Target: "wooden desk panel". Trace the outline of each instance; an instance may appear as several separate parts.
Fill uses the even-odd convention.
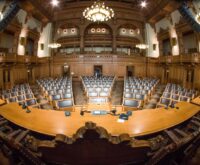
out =
[[[83,107],[86,107],[88,111],[97,110],[103,110],[110,111],[111,110],[111,106],[110,103],[100,104],[94,104],[90,103],[85,106]]]
[[[6,103],[4,100],[0,99],[0,105],[2,105]]]
[[[198,97],[192,100],[192,103],[196,104],[200,106],[200,96],[198,96]]]
[[[87,113],[83,116],[81,116],[78,109],[74,112],[72,112],[70,117],[65,117],[64,112],[52,110],[43,110],[34,108],[30,108],[31,113],[26,113],[26,110],[22,109],[17,103],[11,103],[0,107],[0,115],[1,115],[8,120],[20,126],[33,131],[53,136],[57,134],[63,134],[70,137],[81,127],[85,125],[85,122],[91,121],[95,123],[99,126],[103,127],[110,133],[114,136],[117,136],[124,133],[127,133],[131,136],[136,137],[158,132],[174,126],[183,122],[187,120],[193,116],[200,111],[200,106],[185,102],[181,102],[177,104],[178,109],[169,109],[167,110],[163,108],[135,111],[128,121],[126,121],[123,123],[118,123],[117,121],[118,117],[109,115],[103,116],[94,116]]]

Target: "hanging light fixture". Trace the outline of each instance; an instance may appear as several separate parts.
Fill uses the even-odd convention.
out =
[[[200,24],[200,13],[198,13],[195,18],[198,24]]]
[[[52,49],[55,49],[61,47],[61,44],[59,43],[53,42],[55,43],[52,43],[48,44],[48,47]]]
[[[143,44],[138,44],[137,43],[136,48],[143,49],[148,49],[149,47],[149,45]]]
[[[3,18],[3,14],[4,13],[0,12],[0,22]]]
[[[113,9],[105,6],[104,2],[102,2],[99,0],[95,2],[94,3],[91,7],[88,7],[84,10],[83,15],[86,19],[91,21],[94,22],[102,22],[107,21],[112,18],[114,17],[114,13]]]

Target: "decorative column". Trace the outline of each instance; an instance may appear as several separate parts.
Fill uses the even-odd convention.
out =
[[[38,52],[38,46],[39,38],[38,38],[34,40],[34,56],[36,56],[37,58]]]
[[[16,31],[14,35],[14,43],[12,52],[16,54],[17,56],[19,42],[20,31]]]
[[[183,37],[182,32],[177,32],[178,43],[179,47],[179,52],[180,56],[182,54],[184,54],[184,48],[183,41]]]
[[[83,25],[79,27],[80,39],[80,53],[83,54],[84,52],[84,29],[85,29]]]
[[[80,34],[80,53],[83,54],[84,52],[84,35],[82,34]]]
[[[198,32],[194,32],[196,41],[197,51],[198,52],[200,52],[200,34]]]
[[[112,47],[113,51],[112,49],[113,53],[116,53],[116,29],[113,29],[113,33],[112,38],[113,36],[112,41]]]
[[[163,45],[162,40],[157,41],[159,42],[159,52],[160,56],[163,56]]]

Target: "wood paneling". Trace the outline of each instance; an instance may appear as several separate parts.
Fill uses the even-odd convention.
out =
[[[28,82],[28,75],[27,71],[30,67],[32,71],[32,80],[29,82],[34,82],[36,78],[50,77],[48,76],[54,77],[63,76],[63,69],[64,65],[68,65],[70,73],[74,73],[75,80],[80,80],[79,77],[85,75],[94,75],[94,65],[102,65],[102,69],[103,75],[115,75],[118,79],[123,80],[123,77],[125,77],[127,72],[127,66],[132,66],[134,69],[134,75],[142,77],[152,77],[159,78],[163,84],[168,82],[182,84],[184,87],[200,89],[200,66],[198,63],[192,64],[189,59],[185,62],[182,58],[173,60],[173,58],[169,61],[167,60],[166,62],[160,59],[146,59],[145,57],[137,56],[118,56],[110,54],[111,55],[101,55],[100,54],[98,58],[97,55],[83,55],[61,56],[55,56],[50,59],[46,58],[42,59],[37,59],[38,63],[29,65],[21,63],[13,64],[10,66],[2,66],[0,69],[0,89],[7,84],[3,84],[3,69],[10,69],[10,84],[13,85],[17,83],[24,82]],[[187,82],[187,78],[188,70],[194,70],[194,77],[193,82]],[[168,71],[168,81],[164,76],[166,68]],[[193,58],[191,58],[191,61],[194,61]]]
[[[200,90],[200,66],[198,66],[195,68],[194,75],[194,88],[196,88]]]

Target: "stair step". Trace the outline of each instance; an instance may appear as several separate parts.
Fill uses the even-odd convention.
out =
[[[171,131],[165,130],[165,131],[169,137],[170,137],[173,142],[178,143],[180,142],[180,138],[179,138]]]
[[[19,129],[17,130],[16,130],[9,134],[8,137],[10,137],[10,138],[15,136],[21,132],[23,130]]]
[[[8,123],[8,121],[4,119],[5,120],[0,121],[0,126],[2,126]]]
[[[29,132],[29,130],[25,130],[27,131],[22,131],[16,138],[15,140],[18,142],[20,142]]]
[[[189,135],[183,131],[179,129],[175,129],[174,131],[175,131],[183,137],[185,137]]]
[[[191,124],[192,123],[198,126],[199,128],[200,126],[200,122],[193,120],[191,120]]]

